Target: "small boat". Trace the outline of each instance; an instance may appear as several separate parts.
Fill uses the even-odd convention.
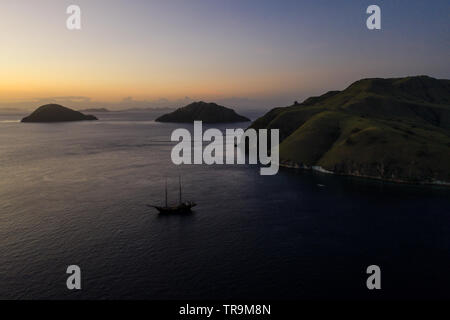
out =
[[[170,206],[168,205],[167,188],[167,180],[166,178],[165,191],[165,206],[150,205],[146,205],[149,207],[154,208],[158,210],[160,214],[174,214],[187,213],[191,212],[191,209],[196,206],[196,203],[195,203],[191,201],[182,201],[181,177],[179,177],[179,203],[178,205]]]

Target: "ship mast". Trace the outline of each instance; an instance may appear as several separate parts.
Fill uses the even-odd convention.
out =
[[[165,184],[165,206],[167,209],[168,205],[168,201],[167,190],[167,179],[166,177]]]
[[[179,202],[181,205],[182,201],[182,195],[181,180],[181,176],[179,176]]]

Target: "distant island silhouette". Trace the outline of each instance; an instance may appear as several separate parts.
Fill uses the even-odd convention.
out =
[[[330,91],[318,97],[312,97],[288,107],[275,108],[252,123],[251,128],[259,129],[268,128],[280,130],[280,164],[289,167],[315,169],[323,172],[372,178],[400,182],[450,184],[450,80],[440,80],[425,76],[385,79],[381,78],[363,79],[355,82],[343,91]]]
[[[164,115],[157,118],[155,121],[160,122],[168,122],[183,123],[192,122],[197,120],[207,123],[220,123],[243,122],[251,121],[248,118],[238,114],[232,109],[221,106],[215,103],[208,103],[202,101],[198,102],[195,102]]]
[[[90,115],[86,115],[82,113],[57,104],[48,104],[39,107],[33,112],[28,116],[22,119],[21,122],[27,123],[28,122],[65,122],[72,121],[95,120],[99,120],[94,116]]]
[[[98,112],[96,113],[103,112],[109,112],[111,111],[106,108],[92,108],[88,109],[83,109],[78,111],[81,112]]]

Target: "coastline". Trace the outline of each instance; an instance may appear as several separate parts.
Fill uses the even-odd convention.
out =
[[[438,180],[432,181],[411,181],[399,179],[391,179],[373,176],[364,175],[358,174],[348,174],[338,173],[325,169],[320,166],[308,166],[291,161],[280,161],[279,166],[285,168],[294,169],[298,169],[317,172],[330,175],[353,177],[380,181],[400,184],[419,185],[439,186],[450,187],[450,182]]]

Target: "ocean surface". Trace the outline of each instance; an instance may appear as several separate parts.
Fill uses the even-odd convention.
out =
[[[445,187],[403,185],[282,168],[277,176],[260,176],[258,167],[246,165],[196,165],[174,166],[169,156],[174,143],[170,141],[171,132],[180,125],[155,123],[153,113],[114,113],[98,114],[100,121],[50,124],[21,124],[19,115],[0,115],[0,299],[342,299],[450,298],[450,189]],[[160,216],[145,204],[163,203],[165,178],[169,183],[169,201],[177,202],[179,174],[183,181],[183,198],[199,203],[193,213],[188,215]],[[70,291],[66,289],[67,265],[80,265],[82,274],[82,291]],[[366,287],[366,267],[374,264],[381,267],[381,290],[369,291]],[[231,125],[219,125],[223,130]]]

